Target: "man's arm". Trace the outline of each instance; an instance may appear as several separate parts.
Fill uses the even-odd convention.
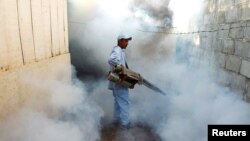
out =
[[[122,64],[121,61],[121,49],[117,47],[115,47],[112,51],[109,58],[108,63],[113,66],[119,65]]]

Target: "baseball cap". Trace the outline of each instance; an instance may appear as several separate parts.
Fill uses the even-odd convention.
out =
[[[127,35],[128,34],[120,34],[117,38],[117,40],[125,39],[130,40],[132,40],[132,37]]]

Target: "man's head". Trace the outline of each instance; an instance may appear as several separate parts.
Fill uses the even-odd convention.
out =
[[[117,39],[118,41],[118,46],[119,46],[124,49],[126,49],[127,46],[129,41],[132,40],[132,37],[125,34],[120,34]]]

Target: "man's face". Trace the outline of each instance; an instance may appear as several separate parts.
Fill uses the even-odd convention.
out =
[[[129,40],[125,39],[121,39],[120,41],[119,39],[119,46],[124,49],[126,49],[126,48],[128,44]]]

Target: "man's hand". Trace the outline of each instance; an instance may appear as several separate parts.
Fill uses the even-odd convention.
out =
[[[113,70],[113,72],[118,73],[122,73],[123,75],[124,70],[124,66],[121,64],[117,65],[116,64]]]

